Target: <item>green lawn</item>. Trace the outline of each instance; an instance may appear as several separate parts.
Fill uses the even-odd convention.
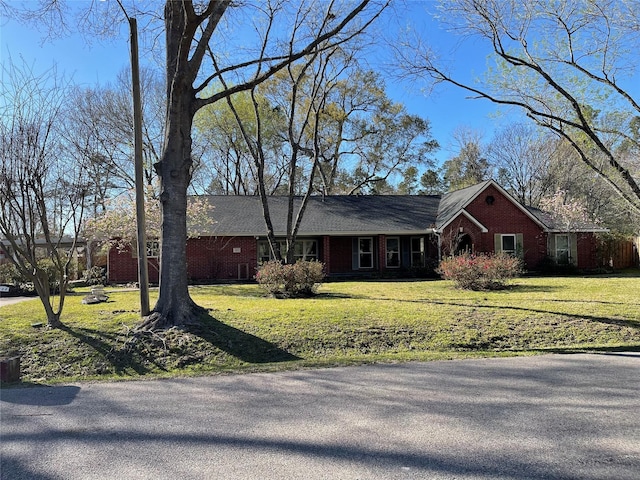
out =
[[[253,370],[267,370],[365,362],[423,360],[479,355],[507,355],[554,351],[595,351],[640,348],[640,276],[633,272],[614,276],[529,278],[516,279],[508,290],[493,292],[471,292],[454,289],[449,281],[373,281],[325,283],[315,298],[282,300],[265,297],[257,285],[225,285],[192,287],[192,298],[210,313],[202,319],[202,328],[189,332],[171,330],[157,334],[132,332],[137,319],[138,292],[109,289],[109,302],[95,305],[81,305],[82,291],[68,298],[63,317],[65,329],[57,330],[33,327],[34,323],[45,321],[38,299],[0,308],[0,354],[20,354],[24,381],[32,382],[103,378],[125,378],[143,375],[167,376]]]

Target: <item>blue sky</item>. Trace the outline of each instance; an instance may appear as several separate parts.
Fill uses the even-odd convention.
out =
[[[121,38],[105,41],[97,40],[89,44],[79,35],[45,41],[41,32],[33,26],[26,26],[13,21],[4,20],[0,26],[0,59],[3,63],[11,58],[14,63],[23,61],[34,68],[35,72],[42,72],[55,66],[58,73],[71,78],[74,83],[87,86],[102,85],[114,82],[117,74],[129,65],[128,29],[124,20]],[[462,126],[483,132],[485,141],[489,141],[500,120],[495,118],[496,106],[487,101],[468,99],[466,92],[452,86],[441,85],[429,93],[423,91],[420,85],[410,84],[404,85],[390,79],[387,83],[389,97],[404,104],[409,112],[427,118],[431,123],[433,137],[440,143],[442,149],[435,155],[440,163],[456,153],[451,148],[451,136],[455,129]],[[487,52],[472,43],[459,44],[459,39],[447,33],[426,13],[425,9],[433,7],[432,2],[411,2],[412,20],[424,27],[430,41],[444,52],[448,52],[456,46],[455,53],[457,73],[463,79],[470,79],[478,76],[484,71]]]

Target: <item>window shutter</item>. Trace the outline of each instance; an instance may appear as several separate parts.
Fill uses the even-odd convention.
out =
[[[522,233],[518,233],[517,235],[516,233],[516,255],[521,258],[525,257],[524,256],[523,235]]]
[[[359,245],[358,238],[353,236],[352,241],[352,270],[357,270],[359,267]]]
[[[411,246],[410,239],[402,238],[401,241],[401,246],[400,250],[401,254],[401,266],[411,266]]]
[[[501,234],[494,234],[494,253],[497,254],[501,252],[502,250]]]
[[[555,262],[557,262],[556,253],[557,255],[556,248],[556,236],[555,234],[551,234],[549,235],[548,246],[548,254],[551,259]]]
[[[578,264],[577,240],[577,234],[573,233],[569,234],[569,239],[570,257],[571,255],[570,262],[571,264],[577,266]]]

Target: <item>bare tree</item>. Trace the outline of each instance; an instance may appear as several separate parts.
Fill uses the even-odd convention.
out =
[[[195,140],[203,151],[199,168],[194,174],[195,178],[206,185],[204,190],[211,194],[238,195],[258,195],[258,174],[252,152],[243,136],[242,129],[255,136],[257,129],[257,122],[260,122],[261,146],[265,158],[262,179],[269,194],[273,194],[281,188],[286,169],[284,148],[286,144],[287,123],[278,105],[272,104],[260,92],[254,92],[255,104],[251,92],[240,92],[230,97],[231,109],[228,103],[222,102],[202,108],[195,120],[196,128]]]
[[[506,188],[524,205],[538,207],[541,199],[553,191],[555,179],[552,174],[551,162],[559,148],[561,143],[557,138],[530,124],[518,123],[510,125],[496,132],[487,149],[487,159],[496,173],[498,182]]]
[[[318,170],[320,145],[320,117],[327,97],[327,93],[335,80],[329,72],[332,58],[342,50],[338,47],[330,49],[323,49],[306,56],[299,62],[292,63],[275,75],[273,79],[263,84],[269,92],[279,119],[283,120],[283,138],[286,146],[282,153],[284,170],[283,174],[288,200],[286,227],[286,251],[281,253],[275,234],[269,205],[266,173],[269,167],[269,161],[272,157],[265,149],[264,132],[269,130],[271,115],[265,116],[262,99],[258,92],[260,85],[254,86],[250,91],[253,108],[253,122],[248,124],[243,121],[231,97],[227,98],[228,106],[234,115],[240,132],[253,161],[256,174],[257,189],[261,199],[268,241],[273,257],[291,264],[294,260],[294,246],[299,226],[304,214],[308,200],[313,191],[314,178]],[[301,202],[296,206],[296,196],[302,192]]]
[[[107,199],[134,187],[133,156],[133,127],[130,71],[122,71],[117,77],[116,84],[86,88],[74,88],[65,107],[63,131],[67,142],[70,146],[74,155],[86,165],[94,182],[92,193],[95,213],[103,211]],[[143,147],[144,179],[146,186],[157,186],[157,179],[152,165],[159,160],[164,138],[164,114],[166,110],[165,88],[155,72],[149,69],[143,69],[141,73],[141,89],[144,107],[143,118]]]
[[[60,320],[69,279],[69,270],[75,254],[84,211],[87,182],[82,165],[67,160],[59,127],[62,119],[60,114],[66,91],[53,70],[37,76],[27,68],[21,69],[9,64],[4,71],[0,135],[0,234],[3,238],[0,247],[22,275],[32,283],[45,309],[48,325],[54,328],[63,325]],[[50,278],[47,262],[52,265],[54,278]]]
[[[464,82],[449,73],[441,58],[422,43],[412,42],[417,48],[398,48],[397,52],[409,74],[455,85],[471,93],[474,97],[487,99],[497,104],[519,106],[534,122],[553,132],[571,145],[581,161],[594,171],[636,211],[640,211],[640,189],[637,178],[637,165],[629,164],[627,158],[619,153],[622,146],[638,150],[640,139],[634,129],[640,110],[640,105],[631,87],[638,65],[633,56],[640,46],[638,7],[637,1],[598,0],[558,1],[536,0],[530,1],[454,0],[442,2],[442,21],[462,35],[479,39],[491,48],[495,66],[482,83]]]

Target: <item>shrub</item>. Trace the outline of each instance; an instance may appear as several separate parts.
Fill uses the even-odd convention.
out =
[[[494,290],[504,288],[508,280],[517,277],[522,273],[522,267],[519,259],[506,254],[489,255],[481,254],[476,255],[465,253],[460,255],[447,258],[440,263],[439,272],[443,278],[453,281],[458,288],[474,290]]]
[[[285,298],[315,295],[318,287],[324,278],[324,266],[321,262],[313,261],[300,261],[293,264],[283,264],[278,261],[270,261],[265,263],[259,268],[255,278],[260,285],[269,293],[277,297]]]
[[[0,283],[8,283],[17,286],[23,294],[29,295],[35,293],[35,288],[30,279],[13,264],[4,264],[0,266]],[[53,293],[59,292],[60,283],[59,275],[59,271],[54,262],[48,258],[38,259],[38,266],[46,275],[51,289]]]
[[[17,270],[17,269],[13,263],[5,263],[0,266],[0,283],[12,284],[17,285],[23,281],[23,277]]]
[[[98,266],[94,266],[84,272],[83,279],[87,286],[100,285],[106,285],[107,280],[106,275],[106,268]]]

